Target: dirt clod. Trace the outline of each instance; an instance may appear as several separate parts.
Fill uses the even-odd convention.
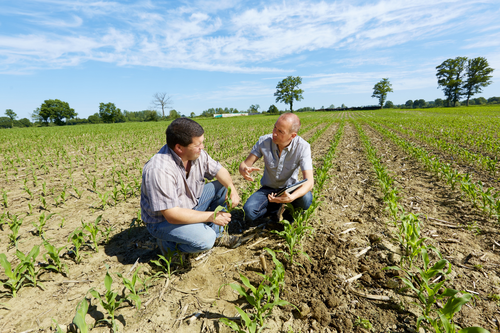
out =
[[[318,321],[322,326],[327,326],[329,325],[331,321],[331,317],[327,308],[323,302],[319,300],[313,300],[312,303],[312,317]]]

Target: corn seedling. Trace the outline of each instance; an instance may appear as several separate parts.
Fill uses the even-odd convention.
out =
[[[17,249],[17,243],[19,230],[23,222],[23,219],[19,219],[17,215],[13,214],[12,217],[8,217],[10,218],[10,223],[8,220],[7,222],[12,233],[8,235],[10,241],[12,245],[14,245]]]
[[[45,180],[42,184],[42,192],[44,197],[48,196],[47,195],[47,191],[46,184]]]
[[[120,273],[116,273],[122,280],[124,287],[129,290],[129,294],[125,297],[131,300],[135,303],[137,310],[140,310],[141,306],[141,300],[140,296],[141,292],[139,292],[136,288],[137,281],[140,281],[144,286],[144,281],[138,277],[138,273],[140,269],[140,267],[138,267],[134,272],[134,273],[131,280],[130,280],[126,278]]]
[[[28,213],[29,216],[33,214],[32,209],[33,211],[33,207],[31,203],[28,203],[29,212]]]
[[[75,315],[72,321],[78,328],[80,332],[81,333],[87,333],[89,332],[89,328],[85,320],[88,310],[88,302],[86,298],[84,298],[79,302],[77,306]]]
[[[37,235],[43,237],[44,235],[43,228],[48,220],[54,215],[56,214],[54,213],[52,213],[47,216],[45,216],[45,212],[43,212],[39,217],[39,222],[33,221],[32,224],[37,230]]]
[[[34,287],[40,286],[43,290],[43,284],[39,283],[37,278],[39,273],[35,269],[36,259],[38,255],[40,250],[40,246],[38,245],[33,247],[27,255],[23,254],[20,250],[16,250],[16,255],[20,261],[19,265],[21,265],[21,270],[26,278],[28,280],[29,280]]]
[[[160,255],[158,255],[159,259],[157,260],[152,260],[150,261],[157,266],[162,270],[167,272],[160,272],[156,274],[158,275],[162,275],[170,279],[172,274],[176,272],[176,270],[172,271],[171,268],[173,261],[176,257],[179,257],[180,261],[180,265],[182,266],[182,253],[170,250],[169,248],[166,248],[167,254],[166,256]],[[163,261],[164,263],[161,262]]]
[[[270,276],[259,274],[263,279],[258,287],[254,287],[246,276],[240,274],[241,282],[248,288],[248,292],[241,285],[235,284],[229,284],[229,286],[247,300],[248,303],[253,306],[256,313],[248,314],[239,307],[235,307],[242,318],[241,329],[237,323],[226,318],[219,319],[221,322],[238,332],[261,332],[265,327],[265,319],[271,315],[274,307],[279,306],[292,305],[288,302],[280,299],[280,291],[284,284],[284,269],[282,263],[276,259],[274,252],[266,248],[266,249],[272,256],[276,267]]]
[[[47,205],[46,198],[44,196],[40,196],[41,203],[43,208],[46,210],[47,210]]]
[[[72,250],[75,256],[75,261],[77,264],[81,262],[80,250],[82,245],[84,244],[84,237],[83,228],[77,228],[69,235],[68,242],[71,242],[74,246]]]
[[[287,208],[291,210],[294,218],[295,222],[291,223],[286,220],[280,221],[284,226],[284,230],[280,231],[272,230],[271,232],[276,234],[280,236],[285,239],[286,245],[288,249],[288,253],[281,251],[287,259],[293,264],[301,265],[294,261],[294,257],[298,254],[303,253],[309,260],[309,256],[301,249],[299,251],[298,247],[301,243],[302,240],[306,235],[311,234],[314,229],[310,226],[304,225],[305,221],[302,215],[302,209],[294,209],[291,204],[287,204]]]
[[[24,191],[28,194],[31,200],[32,200],[34,196],[30,189],[25,185],[24,187]]]
[[[82,228],[88,231],[89,232],[89,236],[94,245],[94,250],[99,253],[98,247],[98,243],[102,236],[102,232],[98,225],[102,218],[102,215],[99,215],[93,223],[84,223],[82,220]],[[98,233],[101,233],[101,236],[98,236]]]
[[[104,210],[106,208],[109,195],[109,191],[105,191],[107,192],[102,192],[104,193],[97,192],[98,195],[100,200],[101,200],[102,210]]]
[[[118,294],[110,289],[113,281],[111,276],[108,270],[104,280],[106,291],[103,297],[96,289],[92,289],[89,291],[92,296],[99,301],[102,307],[107,311],[109,319],[102,319],[101,321],[108,323],[111,327],[113,332],[117,332],[118,328],[115,317],[115,313],[121,304],[126,298],[117,299]]]
[[[83,193],[83,189],[81,190],[80,190],[75,186],[73,186],[73,189],[78,197],[78,199],[81,199]]]
[[[5,253],[0,253],[0,263],[4,269],[5,275],[7,276],[7,280],[4,282],[0,281],[0,285],[10,290],[12,297],[16,297],[18,292],[22,285],[26,277],[24,274],[24,267],[19,264],[12,270],[11,263],[7,259]]]
[[[44,260],[49,264],[44,268],[49,269],[55,271],[59,273],[63,273],[63,268],[67,276],[68,272],[68,268],[66,264],[61,262],[59,253],[66,248],[66,245],[61,247],[56,247],[49,243],[48,241],[44,240],[43,244],[48,253],[43,255]],[[48,254],[48,259],[47,257]]]
[[[368,319],[364,319],[358,316],[354,322],[354,326],[358,326],[367,330],[370,331],[372,330],[373,326],[369,320]]]
[[[3,204],[5,208],[8,208],[8,200],[7,191],[5,190],[3,190],[2,194],[3,200]]]

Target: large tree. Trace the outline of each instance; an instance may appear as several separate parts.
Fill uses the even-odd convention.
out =
[[[282,102],[290,105],[290,111],[293,112],[293,100],[299,101],[303,99],[303,90],[298,88],[299,85],[302,84],[302,80],[300,76],[294,77],[289,75],[288,77],[279,82],[276,87],[277,91],[273,94],[276,96],[276,102]]]
[[[391,83],[390,83],[388,78],[383,78],[382,80],[375,84],[373,90],[373,95],[370,97],[378,98],[380,107],[383,108],[386,99],[389,92],[393,92]]]
[[[153,97],[152,104],[155,109],[161,108],[162,112],[162,117],[165,118],[165,109],[168,109],[172,103],[171,96],[168,96],[166,92],[158,92],[153,95]]]
[[[495,70],[489,66],[488,61],[483,57],[478,57],[473,59],[468,59],[465,72],[466,78],[462,88],[462,93],[467,99],[467,106],[469,106],[469,101],[471,97],[476,94],[481,92],[483,88],[491,84],[492,83],[491,79],[492,77],[490,74]]]
[[[114,103],[100,103],[99,106],[99,115],[103,122],[106,123],[113,123],[118,122],[122,120],[123,116],[120,109],[115,106]]]
[[[436,67],[437,71],[436,75],[438,79],[438,88],[441,86],[447,99],[448,106],[455,106],[459,100],[462,93],[462,86],[464,79],[465,73],[465,69],[467,62],[467,57],[457,57],[454,59],[449,59],[445,60],[442,64]]]
[[[57,99],[50,99],[44,101],[44,102],[39,109],[39,113],[38,114],[40,119],[47,124],[49,119],[57,125],[64,125],[63,119],[67,119],[65,120],[76,118],[77,114],[74,109],[70,108],[68,103]]]

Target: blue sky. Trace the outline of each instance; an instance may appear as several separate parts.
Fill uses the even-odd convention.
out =
[[[100,102],[112,102],[122,110],[137,111],[150,108],[153,94],[157,92],[166,92],[171,96],[174,108],[182,114],[199,113],[211,107],[231,107],[245,110],[252,104],[259,104],[266,111],[272,103],[285,110],[285,104],[275,102],[274,93],[278,82],[289,75],[302,76],[303,100],[295,104],[293,108],[338,105],[357,106],[377,104],[377,99],[371,98],[374,84],[383,78],[389,78],[394,90],[387,99],[402,105],[406,100],[443,98],[442,90],[437,89],[436,67],[447,58],[485,56],[494,69],[493,83],[477,96],[500,96],[500,1],[435,0],[419,1],[386,0],[380,1],[251,1],[226,0],[174,1],[0,0],[0,114],[10,107],[20,118],[27,117],[47,99],[60,99],[69,103],[82,119],[96,112]]]

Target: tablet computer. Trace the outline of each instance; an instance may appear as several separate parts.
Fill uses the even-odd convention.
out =
[[[289,193],[291,193],[301,186],[302,186],[302,184],[306,182],[309,179],[305,179],[301,181],[287,187],[283,189],[279,190],[275,196],[277,197],[282,195],[285,191]]]

